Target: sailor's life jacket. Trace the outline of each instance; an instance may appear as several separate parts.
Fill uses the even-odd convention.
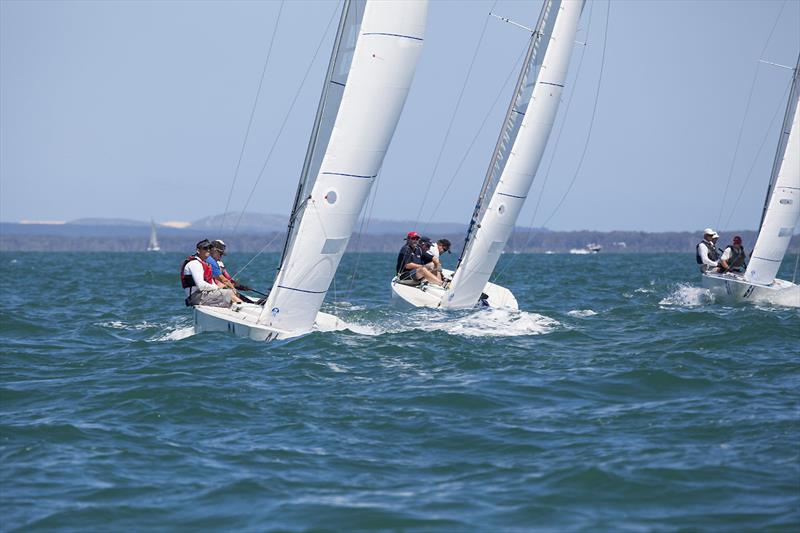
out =
[[[696,260],[697,264],[702,265],[703,261],[701,256],[700,247],[701,244],[705,244],[708,251],[708,259],[712,261],[717,261],[719,257],[718,251],[716,247],[713,243],[709,243],[705,241],[702,241],[696,245]]]
[[[201,260],[198,256],[194,255],[186,258],[183,262],[180,269],[181,284],[183,288],[189,288],[195,286],[194,280],[191,274],[185,274],[185,269],[188,263],[194,260],[196,260],[200,262],[203,268],[203,280],[210,284],[213,284],[212,268],[209,264]]]
[[[725,250],[731,249],[730,250],[731,259],[728,262],[728,270],[738,270],[745,266],[746,252],[742,246],[738,253],[733,249],[732,245],[728,245]]]

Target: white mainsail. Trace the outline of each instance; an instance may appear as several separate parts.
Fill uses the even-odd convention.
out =
[[[155,223],[151,218],[151,230],[149,242],[147,249],[147,251],[160,251],[160,246],[158,242],[156,231],[156,227]]]
[[[760,229],[744,278],[748,283],[767,285],[773,282],[787,250],[800,216],[800,133],[798,133],[798,123],[800,91],[800,55],[793,74],[792,85],[772,173]]]
[[[370,1],[361,10],[362,2],[347,2],[343,16],[328,76],[304,168],[290,224],[290,230],[279,271],[259,322],[284,331],[310,330],[332,281],[359,215],[381,166],[407,96],[422,46],[427,14],[427,0],[405,0],[396,2]],[[347,41],[348,35],[358,35],[350,62]]]
[[[459,263],[451,283],[442,300],[441,306],[449,308],[463,308],[475,306],[510,236],[539,165],[553,125],[565,83],[570,58],[574,45],[578,22],[584,4],[583,0],[551,0],[545,4],[528,52],[528,56],[485,182]],[[536,76],[535,67],[540,45],[546,49]],[[548,28],[553,28],[548,41]],[[494,187],[488,200],[483,200]],[[529,101],[523,97],[530,93]]]

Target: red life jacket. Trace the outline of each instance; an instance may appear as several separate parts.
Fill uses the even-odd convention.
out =
[[[209,264],[201,260],[198,256],[194,255],[186,258],[183,262],[180,270],[181,284],[183,288],[188,288],[196,285],[191,274],[188,275],[184,273],[186,266],[190,261],[196,260],[200,262],[203,268],[203,280],[210,284],[213,284],[212,268]]]

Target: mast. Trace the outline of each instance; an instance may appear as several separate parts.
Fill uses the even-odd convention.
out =
[[[750,261],[744,275],[746,281],[756,284],[768,285],[773,282],[788,248],[792,236],[800,218],[800,133],[798,125],[800,110],[798,106],[800,95],[800,54],[793,75],[788,102],[774,161],[758,236],[752,252]]]
[[[310,172],[315,153],[324,152],[327,147],[328,138],[325,139],[325,146],[318,146],[323,117],[327,103],[330,107],[334,107],[334,116],[341,101],[341,97],[346,80],[346,73],[350,65],[349,61],[345,70],[345,80],[341,82],[334,81],[334,72],[348,21],[348,15],[353,6],[355,13],[352,23],[355,27],[360,25],[364,10],[362,5],[366,0],[361,0],[362,10],[358,8],[352,0],[344,0],[342,11],[325,79],[306,154],[288,224],[288,230],[277,271],[281,270],[291,242],[293,242],[295,222],[307,198],[307,190],[314,184],[309,182]],[[342,88],[329,102],[329,90],[333,84]]]
[[[538,21],[532,34],[520,74],[517,81],[513,95],[506,113],[502,128],[499,136],[480,192],[473,213],[465,238],[465,244],[460,255],[456,267],[457,271],[470,245],[474,229],[483,212],[484,200],[489,190],[495,183],[503,168],[508,154],[506,149],[516,135],[515,126],[519,125],[524,112],[517,109],[520,104],[525,83],[532,68],[537,49],[542,40],[544,27],[553,4],[553,0],[547,0],[543,5]],[[527,107],[527,103],[523,105]]]
[[[512,102],[525,102],[524,106],[513,105],[507,116],[508,122],[501,133],[503,150],[494,156],[491,168],[492,177],[485,181],[470,227],[466,243],[450,286],[445,292],[441,304],[444,308],[467,308],[476,305],[510,236],[531,186],[552,129],[564,86],[579,20],[584,4],[584,0],[553,0],[543,6],[543,12],[536,30],[541,34],[541,46],[537,48],[538,36],[532,36],[533,55],[529,53],[528,64],[524,66],[521,78],[526,80],[518,88]],[[538,60],[541,66],[533,69]]]

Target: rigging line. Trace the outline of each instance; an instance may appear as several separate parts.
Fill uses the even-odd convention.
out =
[[[257,106],[261,92],[265,75],[271,54],[279,22],[284,4],[284,0],[281,1],[275,23],[268,47],[266,56],[257,90],[255,96],[247,127],[236,166],[230,189],[228,195],[220,226],[220,231],[224,231],[224,225],[232,196],[238,176],[246,145],[248,140]]]
[[[528,227],[527,237],[523,246],[523,250],[527,248],[532,238],[535,219],[538,213],[543,196],[544,191],[549,178],[552,166],[556,158],[561,137],[568,119],[569,113],[576,89],[579,85],[578,81],[582,72],[582,64],[585,56],[586,48],[586,43],[583,44],[576,68],[576,73],[565,108],[562,120],[559,127],[542,184]],[[515,253],[507,263],[501,268],[497,269],[496,273],[493,277],[492,282],[497,282],[501,277],[512,265],[518,256]],[[587,43],[593,17],[593,7],[594,3],[591,3],[586,30]]]
[[[729,188],[732,181],[734,169],[745,127],[747,115],[748,115],[760,67],[760,62],[756,62],[756,66],[746,102],[745,109],[739,129],[732,159],[727,178],[716,224],[718,228],[722,219],[724,206],[726,201]],[[778,13],[768,36],[759,56],[759,60],[763,59],[764,54],[771,40],[773,34],[777,26],[784,8],[788,0],[784,0]]]
[[[353,287],[355,278],[363,252],[359,246],[366,227],[368,227],[368,223],[372,221],[372,215],[376,201],[378,189],[380,182],[376,176],[375,181],[375,185],[371,192],[372,195],[371,202],[368,202],[368,206],[362,217],[358,235],[356,242],[356,247],[358,251],[356,254],[356,262],[353,268],[346,294],[350,294]]]
[[[444,137],[432,171],[427,183],[425,191],[421,198],[419,210],[414,220],[419,221],[422,215],[424,205],[432,183],[437,171],[455,119],[470,77],[481,45],[484,38],[490,17],[486,15],[479,39],[474,50],[466,76],[463,83],[452,114]],[[499,0],[494,0],[490,12],[494,10]]]
[[[774,132],[774,122],[786,106],[782,103],[788,98],[788,94],[795,80],[792,80],[784,92],[781,102],[769,122],[769,126],[755,155],[752,163],[745,177],[744,181],[737,197],[732,207],[724,227],[728,227],[733,216],[736,212],[736,208],[751,177],[760,155],[767,141]]]
[[[233,275],[233,278],[238,278],[239,274],[245,271],[251,263],[265,251],[269,246],[273,244],[277,237],[283,235],[283,232],[276,232],[272,239],[258,252],[242,267]]]
[[[499,90],[470,143],[464,153],[456,169],[452,175],[447,185],[434,208],[425,223],[425,227],[430,224],[454,182],[477,140],[484,128],[494,109],[503,95],[506,87],[513,76],[517,71],[518,66],[526,54],[527,50],[527,44],[512,66],[507,77],[504,81]]]
[[[270,160],[272,154],[293,111],[302,89],[315,62],[321,48],[326,38],[337,13],[340,11],[337,3],[332,13],[327,26],[323,33],[312,58],[306,70],[299,87],[284,117],[277,134],[269,150],[265,161],[259,173],[242,210],[239,215],[237,222],[233,229],[234,233],[236,231],[259,183]]]
[[[798,267],[800,267],[800,252],[799,250],[796,254],[796,262],[793,275],[792,282],[792,283],[796,283],[796,280],[798,271]]]
[[[599,77],[588,131],[587,136],[583,150],[579,159],[578,165],[566,191],[556,206],[554,210],[542,225],[544,227],[555,216],[571,190],[583,165],[590,141],[596,116],[597,106],[601,89],[605,63],[605,56],[607,49],[607,40],[610,14],[611,0],[609,0],[606,15]]]

